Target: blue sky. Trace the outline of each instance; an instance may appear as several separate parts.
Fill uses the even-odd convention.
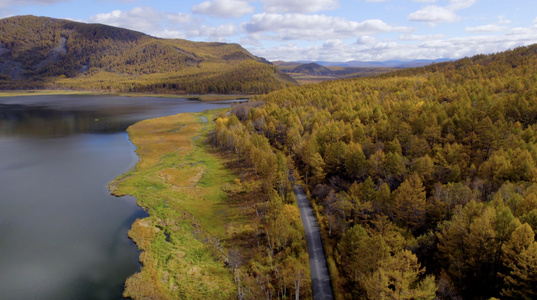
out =
[[[198,41],[216,41],[238,43],[254,54],[272,60],[296,61],[301,60],[345,62],[350,60],[371,61],[454,58],[499,52],[519,46],[537,43],[537,3],[533,0],[302,0],[182,0],[178,1],[166,0],[0,0],[0,17],[28,14],[69,19],[83,22],[100,23],[132,29],[162,38],[180,38]]]

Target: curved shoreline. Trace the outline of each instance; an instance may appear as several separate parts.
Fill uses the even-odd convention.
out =
[[[210,159],[205,151],[192,139],[208,129],[200,121],[201,114],[186,113],[167,117],[145,120],[130,126],[128,130],[129,138],[135,147],[139,160],[131,170],[121,175],[109,184],[110,192],[115,196],[130,195],[135,197],[139,206],[148,211],[149,217],[134,221],[128,236],[134,241],[141,252],[140,261],[143,265],[141,271],[128,278],[125,284],[124,296],[135,298],[149,297],[163,299],[182,298],[186,296],[193,298],[219,297],[233,298],[236,293],[236,289],[231,273],[224,264],[226,257],[218,240],[224,237],[223,226],[225,220],[218,220],[218,216],[211,212],[211,207],[221,206],[225,195],[221,191],[221,186],[234,178],[228,171],[219,178],[228,178],[208,187],[205,176],[207,172],[199,169],[214,169],[205,161],[201,161],[201,166],[194,167],[190,164],[192,159],[200,155],[204,159]],[[208,209],[199,209],[200,200]],[[203,199],[218,197],[219,201]],[[189,203],[194,196],[194,203]],[[191,257],[194,251],[195,260]],[[201,198],[196,194],[204,194]]]

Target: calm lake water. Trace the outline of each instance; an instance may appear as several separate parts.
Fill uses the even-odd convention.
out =
[[[215,103],[197,102],[180,99],[79,96],[31,96],[27,97],[0,98],[0,299],[121,299],[125,279],[140,269],[138,261],[139,252],[134,244],[126,235],[135,219],[146,215],[133,198],[128,196],[117,198],[110,195],[107,186],[108,182],[133,167],[137,161],[137,157],[125,131],[128,126],[140,120],[186,112],[194,112],[229,106],[229,103]]]

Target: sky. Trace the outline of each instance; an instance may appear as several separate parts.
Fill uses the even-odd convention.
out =
[[[82,22],[106,24],[131,29],[162,38],[178,38],[196,41],[214,41],[240,44],[252,53],[272,61],[325,61],[329,62],[407,60],[448,58],[452,59],[499,52],[525,45],[537,43],[537,2],[532,0],[294,0],[76,0],[0,0],[0,18],[18,15],[32,15],[66,19]]]

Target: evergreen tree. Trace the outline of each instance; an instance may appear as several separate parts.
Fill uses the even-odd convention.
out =
[[[425,224],[426,208],[426,196],[425,189],[421,180],[417,173],[413,173],[400,185],[394,193],[394,202],[393,209],[394,217],[406,226],[414,229],[418,229]]]
[[[504,277],[504,287],[501,294],[508,299],[535,299],[537,296],[537,243],[534,239],[534,233],[530,226],[526,223],[519,226],[513,233],[509,242],[502,248],[505,253],[504,264],[506,269]]]
[[[379,269],[372,274],[364,283],[368,299],[396,299],[400,300],[407,299],[427,299],[431,300],[435,298],[437,287],[433,276],[429,275],[420,281],[420,277],[425,271],[419,264],[415,255],[410,250],[403,250],[381,261]]]

